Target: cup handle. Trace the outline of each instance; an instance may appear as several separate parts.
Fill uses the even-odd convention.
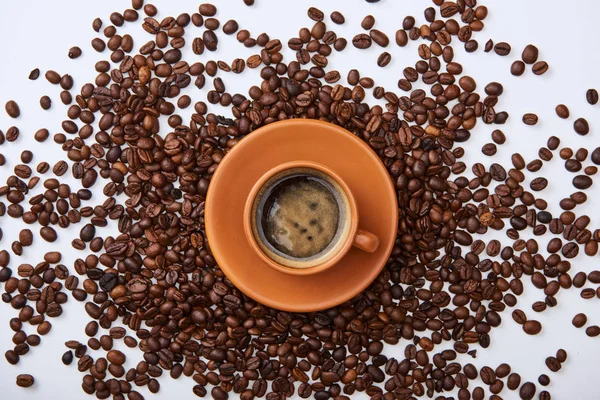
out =
[[[353,246],[358,248],[369,253],[373,253],[379,248],[380,244],[380,240],[377,236],[370,232],[360,229],[358,229],[353,242]]]

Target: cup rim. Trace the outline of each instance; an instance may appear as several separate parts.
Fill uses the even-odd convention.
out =
[[[330,168],[320,163],[303,160],[297,160],[278,165],[271,169],[261,176],[259,180],[253,186],[246,200],[243,216],[243,224],[245,236],[250,246],[259,257],[270,267],[280,272],[292,275],[297,275],[304,276],[319,273],[328,269],[338,263],[348,252],[352,246],[354,238],[358,229],[358,208],[355,199],[351,190],[342,178]],[[349,224],[350,226],[345,237],[340,239],[343,243],[340,247],[336,254],[324,261],[314,266],[302,268],[296,268],[287,266],[280,264],[273,260],[262,250],[255,237],[252,226],[252,211],[254,202],[256,197],[263,186],[269,179],[282,172],[294,168],[312,168],[328,175],[339,185],[344,192],[348,203],[350,219]]]

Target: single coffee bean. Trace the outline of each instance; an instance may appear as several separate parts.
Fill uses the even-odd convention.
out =
[[[69,365],[72,363],[73,359],[73,352],[70,350],[69,350],[63,354],[62,359],[63,364],[68,365]]]
[[[33,376],[28,374],[19,374],[16,378],[16,384],[20,387],[26,388],[30,387],[34,384],[34,380],[35,381]]]
[[[238,31],[239,27],[238,23],[234,20],[228,20],[223,26],[223,32],[228,35],[234,34],[234,33]]]
[[[521,387],[519,391],[519,395],[521,399],[526,400],[532,400],[536,392],[536,385],[530,382],[525,382]]]
[[[547,374],[542,374],[538,377],[538,381],[542,386],[546,386],[550,384],[550,379]]]
[[[387,35],[381,31],[380,31],[376,29],[372,29],[370,32],[370,36],[373,41],[377,44],[382,47],[387,47],[389,43],[389,39]]]
[[[532,70],[535,75],[541,75],[547,72],[548,68],[549,68],[548,64],[544,61],[538,61],[533,65]]]
[[[559,117],[564,119],[569,118],[570,113],[568,107],[563,104],[558,104],[560,105],[556,106],[556,113]]]
[[[384,52],[379,56],[377,60],[377,64],[379,67],[383,67],[387,66],[390,62],[391,61],[391,57],[390,53],[386,52]]]
[[[12,126],[7,130],[6,135],[6,141],[10,142],[14,142],[19,138],[20,132],[19,128],[15,127],[16,126]]]
[[[533,45],[529,44],[524,49],[522,53],[522,57],[521,57],[524,63],[529,64],[534,64],[538,59],[539,51],[537,47]]]
[[[202,16],[207,17],[212,17],[216,15],[217,9],[213,4],[208,3],[204,3],[199,5],[199,12]]]
[[[541,323],[535,320],[528,320],[523,324],[523,328],[524,332],[530,335],[535,335],[541,332],[542,328],[542,327]]]
[[[600,327],[596,325],[592,325],[592,326],[587,327],[585,332],[587,336],[592,337],[596,337],[600,335]]]
[[[121,365],[124,364],[126,359],[125,355],[121,352],[117,350],[109,350],[107,354],[107,360],[112,363],[117,365]]]
[[[517,60],[516,62],[515,60],[511,66],[511,74],[515,76],[522,76],[525,71],[525,64],[523,61]]]
[[[551,400],[551,396],[549,392],[545,390],[539,393],[539,400]]]
[[[375,23],[375,19],[372,15],[368,15],[364,17],[361,23],[361,27],[365,30],[369,30],[372,29]]]
[[[42,96],[40,99],[40,106],[45,110],[49,110],[51,107],[51,99],[47,96]]]
[[[598,103],[599,98],[598,91],[595,89],[588,89],[586,93],[586,99],[589,104],[594,105]]]
[[[507,387],[511,390],[515,390],[519,388],[521,382],[521,378],[519,374],[515,373],[511,373],[508,377],[507,382]]]
[[[341,25],[345,23],[345,19],[344,15],[340,12],[339,11],[335,11],[331,13],[330,18],[335,24]]]
[[[558,349],[556,355],[557,360],[561,363],[564,363],[567,359],[568,356],[566,351],[563,349]]]
[[[56,231],[51,227],[42,227],[40,230],[40,235],[44,240],[48,242],[52,242],[56,241],[57,237]]]
[[[549,356],[551,357],[547,357],[545,361],[546,365],[552,372],[556,372],[560,370],[561,368],[561,362],[555,357]]]
[[[581,190],[587,189],[592,186],[593,182],[592,178],[586,175],[576,175],[578,176],[574,177],[572,182],[574,187]]]
[[[489,39],[486,43],[484,48],[484,52],[489,53],[494,47],[494,43],[492,39]]]
[[[79,47],[75,46],[71,48],[70,48],[68,53],[68,57],[72,59],[74,59],[78,58],[82,55],[82,51]]]
[[[403,47],[407,45],[408,41],[408,35],[406,31],[401,29],[396,32],[395,37],[396,44],[400,47]]]
[[[11,100],[6,103],[5,108],[6,113],[12,118],[18,118],[20,115],[20,109],[18,105],[15,101]]]
[[[587,322],[587,316],[583,313],[579,313],[573,318],[572,323],[576,328],[580,328],[584,326]]]
[[[315,7],[310,7],[307,12],[309,18],[313,20],[318,22],[323,20],[324,18],[324,14],[322,11]]]
[[[499,42],[494,46],[494,50],[498,55],[503,56],[507,56],[511,51],[511,47],[508,43],[504,42]]]
[[[587,135],[589,132],[590,128],[587,120],[583,118],[578,118],[574,123],[574,129],[577,134],[582,135]]]
[[[39,78],[40,72],[39,68],[34,68],[30,73],[28,77],[28,79],[32,80],[36,80]]]
[[[372,40],[370,36],[366,34],[359,34],[355,36],[354,37],[352,41],[352,42],[355,47],[359,49],[365,49],[370,47],[371,45]]]
[[[525,314],[522,310],[518,309],[512,312],[512,316],[514,321],[521,325],[525,324],[527,322],[527,318]]]
[[[522,119],[525,124],[528,125],[533,125],[537,124],[538,120],[538,116],[536,114],[532,113],[527,113],[525,114],[524,114]]]

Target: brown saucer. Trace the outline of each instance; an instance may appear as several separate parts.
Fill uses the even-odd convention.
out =
[[[315,120],[295,119],[271,124],[259,129],[246,137],[224,157],[212,178],[207,197],[205,212],[206,233],[213,254],[223,272],[241,291],[258,302],[280,310],[299,312],[317,311],[332,307],[350,299],[361,292],[376,278],[388,259],[394,244],[397,230],[398,210],[394,187],[386,169],[377,156],[363,141],[342,128],[332,124]],[[312,275],[298,276],[282,273],[270,267],[253,251],[244,234],[243,217],[245,203],[255,183],[270,169],[280,164],[296,160],[308,160],[324,164],[339,174],[352,190],[359,210],[361,227],[377,235],[382,243],[374,254],[352,248],[342,260],[329,269]]]

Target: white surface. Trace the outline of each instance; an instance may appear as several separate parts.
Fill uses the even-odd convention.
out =
[[[564,146],[593,148],[599,145],[600,106],[589,106],[584,99],[588,87],[600,88],[598,77],[597,22],[600,3],[592,0],[564,1],[552,0],[542,1],[492,0],[485,2],[490,11],[484,31],[476,34],[480,49],[476,54],[466,54],[454,38],[456,59],[481,85],[494,80],[502,82],[506,90],[495,110],[507,110],[511,115],[509,122],[501,127],[508,139],[494,158],[485,158],[479,151],[482,145],[491,141],[490,132],[499,126],[477,126],[469,142],[466,162],[482,161],[487,165],[494,161],[509,166],[510,155],[519,150],[528,162],[536,157],[537,151],[551,135],[559,136]],[[43,144],[36,143],[32,137],[37,128],[46,127],[56,133],[66,112],[59,99],[59,89],[46,82],[43,73],[49,69],[74,75],[76,88],[95,77],[93,63],[109,56],[108,50],[100,55],[92,50],[89,42],[97,35],[91,28],[91,21],[99,15],[107,24],[111,12],[129,7],[129,2],[112,0],[94,2],[70,0],[38,1],[0,1],[0,105],[12,98],[19,103],[23,115],[15,122],[0,110],[0,130],[16,124],[22,132],[18,142],[0,145],[0,152],[7,157],[7,164],[0,169],[0,181],[10,175],[22,149],[31,149],[35,154],[33,166],[42,161],[53,163],[64,157],[62,150],[50,140]],[[559,292],[557,307],[535,316],[530,304],[545,297],[525,279],[525,294],[519,298],[518,307],[544,324],[543,332],[537,336],[527,336],[511,318],[509,309],[502,314],[504,324],[491,332],[492,347],[479,350],[477,358],[461,357],[461,362],[494,367],[505,361],[527,381],[537,382],[538,374],[547,373],[553,381],[548,388],[555,400],[598,400],[600,339],[591,339],[570,324],[576,312],[586,312],[590,323],[600,324],[599,299],[582,300],[577,289]],[[328,15],[337,8],[346,16],[346,24],[333,30],[349,39],[361,30],[360,22],[367,13],[376,16],[376,27],[390,35],[393,60],[384,70],[376,66],[377,55],[382,51],[375,45],[367,51],[358,51],[349,45],[343,53],[330,56],[330,67],[338,69],[345,79],[348,69],[355,68],[390,90],[396,90],[402,69],[418,60],[416,42],[399,49],[392,40],[405,15],[415,15],[418,24],[424,23],[423,10],[432,2],[383,0],[378,4],[371,5],[362,0],[294,1],[257,0],[255,7],[245,7],[241,0],[217,0],[221,24],[233,17],[255,37],[264,30],[284,43],[302,27],[313,25],[306,15],[308,6],[317,5]],[[88,340],[82,330],[89,319],[81,304],[70,298],[61,317],[53,321],[53,330],[15,366],[0,360],[0,399],[80,399],[86,396],[80,389],[81,376],[74,364],[66,368],[60,361],[66,339]],[[36,236],[33,247],[25,248],[22,258],[12,257],[13,272],[21,262],[38,263],[46,250],[59,249],[66,253],[63,262],[70,267],[74,259],[82,255],[70,248],[70,242],[78,233],[80,226],[69,231],[59,230],[59,242],[48,244]],[[555,158],[539,172],[552,179],[543,196],[550,200],[549,211],[559,214],[558,201],[573,191],[571,177],[555,153]],[[521,78],[510,76],[509,67],[529,42],[540,48],[540,59],[549,61],[550,71],[541,77],[534,76],[529,69]],[[219,34],[219,52],[196,56],[188,50],[186,60],[233,59],[254,54],[257,49],[246,49],[232,37]],[[167,377],[160,379],[162,387],[157,399],[192,399],[193,380],[183,377],[176,381]],[[248,86],[259,83],[258,70],[246,70],[242,75],[222,74],[229,92],[247,93]],[[18,314],[8,305],[0,303],[0,346],[2,354],[12,346],[8,320]],[[169,2],[156,1],[159,8],[158,18],[183,12],[195,13],[199,2],[188,1]],[[0,247],[8,249],[23,225],[5,216],[0,221],[4,234]],[[544,364],[544,359],[562,346],[570,356],[559,373],[551,373]],[[482,52],[487,38],[509,42],[514,50],[508,58]],[[591,201],[576,211],[592,216],[592,226],[597,227],[600,214],[594,200],[599,191],[597,183],[588,193]],[[572,123],[577,116],[585,116],[593,127],[587,138],[573,133]],[[573,263],[572,271],[590,271],[598,268],[598,260],[580,256]],[[119,32],[134,32],[135,49],[150,39],[135,22]],[[29,389],[15,387],[15,375],[28,372],[36,377],[36,385]],[[554,107],[560,103],[568,104],[573,116],[564,122],[554,115]],[[536,112],[541,119],[536,127],[527,127],[520,122],[524,112]],[[53,99],[53,111],[43,112],[37,101],[45,93]],[[66,51],[75,44],[83,48],[83,57],[70,61]],[[404,346],[385,346],[385,354],[402,359]],[[141,352],[128,350],[128,368],[141,359]],[[194,86],[188,91],[194,101],[206,99],[206,89],[199,93]],[[43,74],[38,81],[28,81],[28,73],[37,66]],[[190,27],[187,31],[188,43],[203,30]],[[505,399],[517,399],[518,395],[505,389],[500,395]],[[113,227],[99,230],[102,235],[117,230]],[[286,60],[295,59],[288,50]],[[213,87],[208,78],[206,88]]]

